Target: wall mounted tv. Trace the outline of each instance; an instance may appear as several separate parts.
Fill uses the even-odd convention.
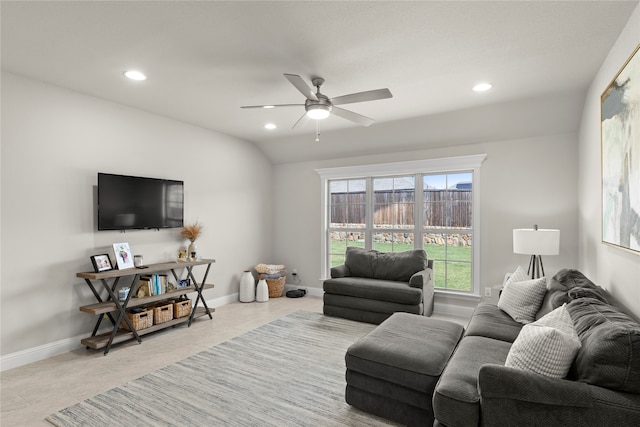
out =
[[[184,185],[182,181],[98,173],[98,230],[158,229],[182,227],[184,214]]]

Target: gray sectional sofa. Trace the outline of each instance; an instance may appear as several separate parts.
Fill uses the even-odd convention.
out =
[[[323,314],[376,324],[380,323],[396,312],[404,312],[428,316],[432,315],[434,294],[433,285],[433,261],[428,259],[424,250],[413,250],[391,253],[352,247],[346,249],[345,263],[331,269],[331,278],[324,281],[324,303]]]
[[[442,325],[442,321],[417,316],[395,315],[353,345],[346,353],[347,377],[346,401],[356,407],[407,425],[428,425],[454,427],[483,426],[640,426],[640,323],[610,293],[594,284],[577,270],[562,270],[548,281],[543,279],[539,302],[531,312],[534,317],[526,326],[501,309],[505,305],[484,303],[478,305],[465,329],[457,325]],[[531,341],[522,347],[523,338],[535,330],[577,342],[569,357],[558,341]],[[559,312],[572,334],[558,334],[556,329],[545,325],[544,320],[554,317]],[[559,362],[564,357],[565,373],[556,376],[545,374],[537,369]],[[538,367],[514,366],[512,346],[530,359]]]
[[[558,379],[521,369],[504,366],[511,347],[523,327],[495,305],[484,303],[477,307],[456,350],[447,365],[435,389],[433,403],[436,425],[453,426],[523,426],[527,425],[564,426],[640,426],[640,324],[611,294],[594,284],[577,270],[562,270],[549,281],[542,305],[536,315],[538,319],[565,303],[581,343],[580,347],[566,379]]]

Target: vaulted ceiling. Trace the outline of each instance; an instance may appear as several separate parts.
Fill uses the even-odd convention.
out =
[[[476,127],[485,128],[485,135],[508,138],[510,126],[538,128],[544,125],[558,132],[576,130],[585,91],[639,1],[311,1],[117,1],[1,2],[2,69],[8,71],[254,142],[275,162],[328,158],[371,152],[381,152],[462,141],[472,142]],[[314,143],[316,128],[313,122],[291,130],[304,111],[303,106],[271,109],[240,109],[241,105],[303,103],[304,97],[283,77],[283,73],[300,74],[308,83],[314,75],[326,80],[321,92],[330,97],[388,87],[394,98],[341,106],[377,121],[366,129],[334,115],[319,123],[321,140]],[[141,70],[149,77],[143,82],[128,81],[122,73],[129,69]],[[470,88],[480,81],[492,82],[493,90],[475,94]],[[268,121],[277,125],[275,131],[263,129]],[[497,123],[505,123],[504,129],[495,129]]]

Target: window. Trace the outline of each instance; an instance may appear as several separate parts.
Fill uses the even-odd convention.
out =
[[[480,166],[486,155],[455,158],[317,170],[321,177],[324,204],[323,227],[323,272],[328,277],[330,268],[343,263],[347,246],[354,246],[388,252],[395,252],[423,248],[434,262],[435,287],[439,290],[479,294],[478,274],[479,256],[478,246],[479,236],[478,194]]]
[[[436,288],[466,291],[472,291],[472,264],[473,230],[472,223],[473,205],[472,201],[473,175],[470,171],[465,173],[435,174],[423,175],[423,237],[424,247],[429,259],[434,259],[434,284]]]

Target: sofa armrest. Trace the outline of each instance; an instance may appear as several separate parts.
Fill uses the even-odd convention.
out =
[[[350,272],[348,268],[345,264],[342,264],[331,268],[331,278],[335,278],[346,277],[350,276]]]
[[[480,396],[482,425],[487,427],[494,426],[544,425],[582,426],[587,425],[640,425],[640,395],[625,393],[593,386],[580,382],[553,378],[531,372],[499,365],[486,364],[480,368],[478,380],[478,389]]]

